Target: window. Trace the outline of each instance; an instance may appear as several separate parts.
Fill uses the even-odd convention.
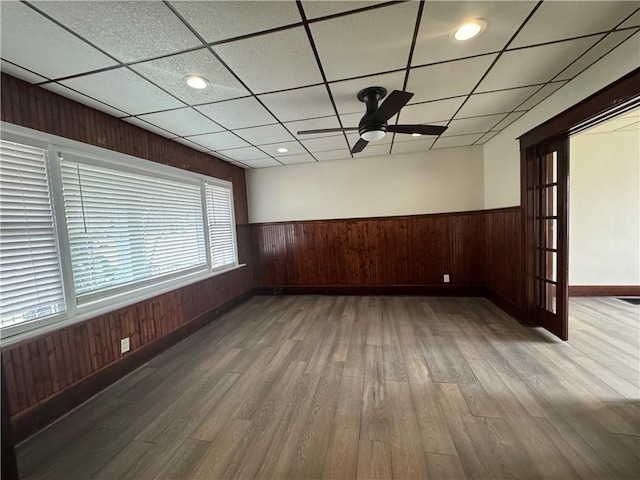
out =
[[[87,146],[88,153],[48,145],[47,149],[1,140],[0,242],[2,259],[0,281],[1,323],[3,337],[52,323],[77,321],[130,304],[237,266],[237,259],[232,188],[230,183],[201,175]]]
[[[59,314],[65,310],[61,272],[53,218],[45,151],[40,149],[1,140],[0,145],[0,292],[1,326],[5,326]]]

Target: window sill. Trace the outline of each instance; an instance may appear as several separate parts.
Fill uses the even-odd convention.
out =
[[[170,280],[163,283],[145,287],[105,299],[98,300],[79,306],[74,315],[54,318],[47,318],[4,327],[0,332],[0,347],[5,347],[37,337],[106,314],[170,292],[189,285],[231,272],[246,266],[246,264],[239,264],[228,268],[211,272],[199,272]]]

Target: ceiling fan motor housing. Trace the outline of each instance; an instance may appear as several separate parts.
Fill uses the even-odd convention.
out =
[[[357,93],[357,99],[366,104],[366,112],[360,121],[358,130],[361,137],[364,133],[374,131],[381,131],[386,133],[387,129],[387,122],[380,122],[375,120],[375,115],[378,109],[378,103],[387,95],[387,90],[383,87],[368,87]]]

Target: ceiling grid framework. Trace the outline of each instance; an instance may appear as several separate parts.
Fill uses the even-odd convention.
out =
[[[1,70],[245,169],[423,151],[431,149],[483,144],[625,41],[636,41],[640,59],[640,8],[632,1],[516,1],[450,2],[282,1],[198,2],[92,1],[60,2],[38,1],[1,2]],[[389,134],[355,155],[349,152],[359,137],[357,133],[298,135],[296,131],[356,126],[366,107],[355,98],[359,89],[377,85],[416,93],[409,103],[388,122],[444,125],[450,128],[439,138]],[[481,36],[463,43],[450,40],[450,31],[469,18],[482,18],[489,26]],[[188,75],[201,75],[211,83],[207,89],[195,91],[182,81]],[[572,17],[571,25],[561,29],[559,20]]]

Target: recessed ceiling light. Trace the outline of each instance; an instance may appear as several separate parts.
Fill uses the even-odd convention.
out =
[[[422,135],[419,133],[412,133],[412,136],[415,137],[419,137]]]
[[[209,84],[209,82],[204,78],[199,76],[193,75],[191,75],[186,77],[185,76],[184,80],[187,84],[189,86],[195,89],[202,89],[206,88]]]
[[[486,29],[487,25],[486,21],[479,19],[473,19],[464,22],[456,27],[451,33],[451,38],[457,41],[466,41],[478,36]]]
[[[289,149],[282,147],[277,149],[277,152],[282,153],[286,153],[290,150]]]

